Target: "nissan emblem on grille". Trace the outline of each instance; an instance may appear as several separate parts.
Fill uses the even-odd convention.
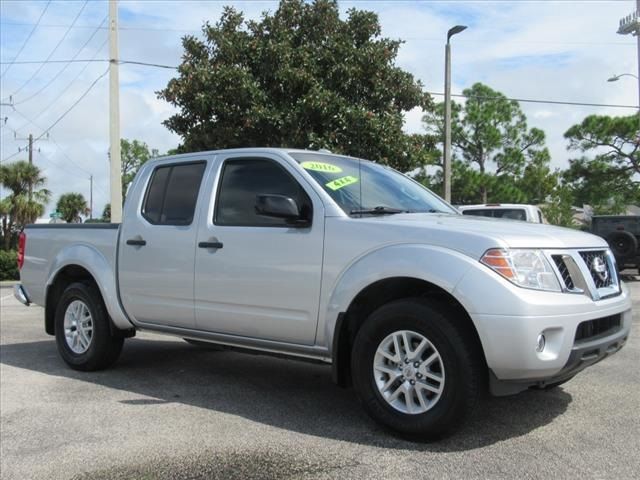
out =
[[[607,271],[606,264],[600,256],[595,256],[591,263],[591,269],[598,277],[602,282],[607,282],[609,275],[608,269]]]

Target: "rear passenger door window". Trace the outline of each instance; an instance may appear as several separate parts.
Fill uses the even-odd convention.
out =
[[[205,162],[193,162],[158,167],[153,173],[143,204],[142,215],[150,223],[156,225],[190,225],[193,220],[199,191],[206,164]]]

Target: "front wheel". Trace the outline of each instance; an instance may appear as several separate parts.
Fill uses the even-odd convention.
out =
[[[392,302],[376,310],[365,322],[355,339],[352,355],[352,375],[355,388],[364,407],[371,417],[387,427],[411,438],[418,439],[430,439],[439,437],[458,426],[474,407],[481,393],[484,363],[474,339],[453,315],[436,303],[431,303],[423,299],[409,299]]]
[[[56,309],[55,320],[55,333],[58,350],[64,361],[73,369],[85,371],[92,371],[106,368],[115,362],[119,356],[123,346],[124,338],[112,336],[109,324],[110,320],[99,291],[95,287],[80,283],[73,283],[66,288],[61,297]]]

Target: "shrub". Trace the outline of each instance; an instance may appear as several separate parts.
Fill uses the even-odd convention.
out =
[[[0,281],[5,280],[15,280],[19,279],[19,272],[17,264],[17,252],[12,250],[8,251],[0,250]]]

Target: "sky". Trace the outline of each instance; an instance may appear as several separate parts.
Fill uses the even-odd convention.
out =
[[[585,1],[522,0],[514,1],[452,1],[354,0],[338,2],[344,16],[350,7],[378,13],[383,36],[403,40],[396,63],[421,81],[428,92],[444,92],[444,45],[447,30],[458,23],[470,27],[452,39],[452,93],[460,93],[478,80],[512,98],[519,98],[638,106],[638,82],[628,75],[615,82],[606,82],[613,74],[638,73],[636,37],[617,35],[619,19],[635,10],[635,0]],[[106,62],[54,62],[58,60],[104,60],[108,58],[107,26],[108,2],[103,0],[46,1],[0,0],[0,102],[14,104],[0,107],[0,161],[26,159],[28,154],[16,152],[26,146],[29,133],[42,138],[35,143],[34,161],[45,173],[53,197],[46,211],[51,213],[60,194],[79,191],[89,200],[91,174],[93,178],[93,216],[99,216],[109,199],[109,166],[108,79]],[[119,35],[120,59],[178,66],[182,54],[181,37],[188,34],[199,35],[204,21],[216,22],[224,5],[232,5],[250,19],[258,19],[262,12],[276,10],[277,1],[220,1],[120,0],[119,5]],[[138,139],[163,153],[179,144],[181,139],[161,125],[175,110],[155,95],[176,74],[173,70],[128,64],[120,66],[121,138]],[[633,109],[521,103],[530,126],[545,130],[553,167],[565,168],[575,153],[567,151],[563,132],[590,114],[625,115],[634,113]],[[421,112],[417,109],[406,113],[405,131],[422,132]],[[54,63],[10,63],[48,60]]]

